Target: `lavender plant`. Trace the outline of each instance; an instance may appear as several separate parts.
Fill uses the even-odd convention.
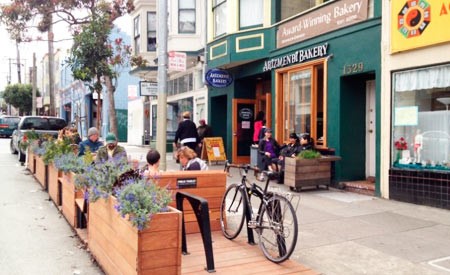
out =
[[[145,179],[139,179],[135,181],[127,183],[115,191],[117,199],[117,203],[115,206],[116,210],[120,213],[122,217],[128,217],[133,226],[137,227],[138,230],[142,230],[147,227],[153,215],[160,212],[168,212],[168,205],[172,200],[172,195],[170,191],[165,188],[159,186],[152,182]]]
[[[95,202],[98,198],[103,198],[107,199],[113,192],[114,185],[119,177],[124,173],[132,169],[131,167],[123,156],[118,156],[101,162],[95,162],[89,165],[85,166],[82,173],[78,173],[75,179],[75,185],[79,188],[85,188],[89,194],[89,202]]]

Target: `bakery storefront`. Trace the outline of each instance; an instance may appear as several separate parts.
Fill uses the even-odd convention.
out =
[[[358,1],[347,0],[329,2],[307,13],[300,14],[280,23],[265,31],[274,33],[276,39],[270,51],[262,52],[250,62],[221,65],[233,76],[233,83],[225,88],[209,87],[211,121],[220,125],[227,125],[219,135],[224,137],[225,146],[233,162],[244,162],[249,160],[253,117],[246,119],[242,114],[257,113],[260,109],[266,112],[267,126],[274,128],[274,136],[279,143],[288,141],[290,133],[309,133],[315,142],[316,148],[320,148],[323,152],[338,155],[343,159],[335,163],[334,182],[364,180],[370,176],[378,182],[377,165],[380,119],[379,121],[380,81],[380,56],[381,22],[379,9],[374,8],[371,1]],[[210,56],[222,46],[225,56],[229,38],[226,37],[210,46]],[[345,14],[334,13],[350,5],[355,8]],[[210,60],[209,65],[219,64],[219,58]],[[232,58],[241,56],[237,53],[228,55]],[[254,112],[241,112],[242,108]],[[305,22],[315,22],[306,27]],[[246,36],[257,37],[252,32]],[[247,51],[242,54],[250,55]]]
[[[443,16],[442,7],[443,1],[437,1],[430,4],[425,1],[421,1],[416,5],[410,1],[399,1],[404,3],[391,3],[391,20],[399,23],[391,26],[391,47],[390,62],[391,94],[391,141],[389,179],[389,197],[396,200],[450,209],[450,62],[448,54],[450,37],[450,33],[443,34],[441,29],[447,28],[450,23],[450,16]],[[421,15],[421,24],[414,24],[408,21],[409,15],[417,13]],[[402,63],[404,67],[395,66]]]

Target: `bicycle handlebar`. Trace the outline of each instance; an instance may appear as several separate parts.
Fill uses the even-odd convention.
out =
[[[250,170],[252,171],[259,172],[260,172],[268,176],[276,175],[278,172],[271,171],[265,170],[261,171],[258,167],[254,166],[252,166],[249,164],[234,164],[227,161],[225,161],[225,165],[224,170],[225,172],[229,173],[229,169],[232,167],[233,168],[244,169],[246,173]]]

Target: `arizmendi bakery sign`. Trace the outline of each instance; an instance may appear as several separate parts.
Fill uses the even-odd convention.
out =
[[[280,48],[297,43],[304,40],[341,28],[366,20],[368,16],[368,0],[342,0],[340,1],[336,1],[331,4],[327,5],[289,21],[280,25],[277,31],[277,48]]]
[[[263,72],[275,69],[286,66],[292,64],[305,62],[311,60],[315,58],[324,57],[328,55],[328,43],[323,44],[309,48],[296,51],[290,54],[275,58],[270,59],[264,62]]]

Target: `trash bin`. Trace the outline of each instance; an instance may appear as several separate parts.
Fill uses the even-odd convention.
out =
[[[262,157],[258,150],[258,146],[256,145],[251,145],[250,148],[250,164],[251,166],[255,166],[261,169],[263,168],[262,161]]]

